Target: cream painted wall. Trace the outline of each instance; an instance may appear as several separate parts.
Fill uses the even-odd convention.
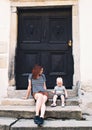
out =
[[[9,46],[10,34],[9,35],[10,29],[10,4],[9,0],[0,0],[0,97],[3,97],[7,95],[8,78],[8,62],[9,48],[8,50]]]
[[[92,0],[79,0],[79,22],[80,38],[80,46],[81,50],[80,48],[81,53],[80,58],[80,63],[81,79],[81,83],[83,88],[87,90],[92,90],[92,14],[91,16],[92,10]]]
[[[9,41],[9,37],[10,23],[10,5],[9,0],[0,0],[0,41],[6,41],[4,42]]]

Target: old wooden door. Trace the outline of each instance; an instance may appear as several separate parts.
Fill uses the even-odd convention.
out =
[[[71,6],[66,8],[56,8],[36,9],[18,9],[18,41],[16,50],[15,65],[15,74],[16,88],[19,89],[25,89],[27,88],[28,76],[31,71],[34,64],[39,64],[43,66],[47,81],[47,88],[52,89],[56,84],[56,78],[61,75],[64,81],[64,85],[68,88],[72,88],[73,82],[73,64],[72,47],[71,43],[69,44],[68,44],[70,39],[72,42],[72,10]]]

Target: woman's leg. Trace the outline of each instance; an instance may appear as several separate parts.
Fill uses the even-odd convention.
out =
[[[39,93],[36,93],[34,97],[36,101],[36,116],[40,116],[39,115],[41,108],[43,99],[43,95]]]
[[[36,101],[36,115],[34,119],[34,122],[39,125],[43,124],[44,120],[44,116],[46,108],[45,104],[47,100],[47,96],[42,95],[44,94],[38,93],[37,94],[36,93],[34,97]],[[41,113],[41,114],[39,118],[39,113]]]
[[[46,105],[47,97],[46,95],[42,95],[43,97],[42,103],[41,106],[41,113],[40,117],[44,118],[45,113],[46,109]]]

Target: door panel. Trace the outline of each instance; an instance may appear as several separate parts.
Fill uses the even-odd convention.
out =
[[[49,19],[49,43],[50,43],[54,44],[52,43],[59,44],[63,44],[61,43],[66,44],[67,38],[67,34],[68,36],[67,31],[67,18],[59,17],[53,17]]]
[[[49,9],[19,9],[18,12],[18,38],[18,42],[16,50],[15,68],[15,72],[16,88],[19,89],[25,89],[27,88],[28,76],[30,72],[31,74],[32,67],[36,64],[41,64],[44,68],[44,72],[46,76],[47,81],[46,83],[48,88],[50,89],[54,87],[56,83],[56,78],[61,75],[64,81],[64,85],[68,88],[72,88],[73,82],[74,65],[73,61],[72,50],[72,46],[68,46],[68,41],[73,39],[72,38],[72,8],[68,7],[70,8],[61,8],[53,9],[55,8]]]
[[[24,44],[26,44],[26,41],[28,43],[32,42],[33,43],[40,43],[42,38],[41,39],[42,29],[42,22],[41,17],[33,17],[33,15],[30,19],[27,15],[27,18],[26,16],[22,18],[22,25],[23,29],[22,27],[21,30],[23,33],[20,34],[24,34],[20,36],[22,37],[21,42]]]
[[[58,75],[56,76],[60,75],[64,75],[68,72],[65,71],[67,70],[66,67],[67,67],[66,64],[67,66],[66,54],[62,53],[64,54],[58,53],[52,53],[50,57],[51,57],[51,70],[50,75]]]

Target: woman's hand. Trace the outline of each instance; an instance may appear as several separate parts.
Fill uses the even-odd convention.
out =
[[[53,89],[52,93],[54,94],[55,92]]]
[[[23,98],[24,100],[28,99],[29,96],[31,92],[31,81],[29,79],[29,83],[26,94]]]
[[[21,98],[25,100],[28,99],[26,96]]]
[[[51,95],[52,94],[56,93],[54,91],[50,91]]]

